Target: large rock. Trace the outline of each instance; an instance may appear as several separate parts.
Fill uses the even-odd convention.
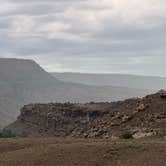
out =
[[[161,90],[157,93],[159,93],[161,98],[165,98],[166,100],[166,91],[165,90]]]

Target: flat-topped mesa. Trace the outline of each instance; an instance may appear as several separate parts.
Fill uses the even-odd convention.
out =
[[[133,134],[134,137],[137,138],[146,136],[159,135],[166,135],[166,102],[165,98],[161,97],[161,92],[157,94],[149,95],[141,99],[128,99],[128,100],[110,103],[99,103],[77,104],[66,103],[62,104],[60,103],[38,104],[32,104],[24,106],[21,110],[21,113],[16,122],[8,126],[5,130],[10,130],[18,135],[23,136],[66,136],[75,137],[98,138],[106,138],[119,137],[127,131]]]

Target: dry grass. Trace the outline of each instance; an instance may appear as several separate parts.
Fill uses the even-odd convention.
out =
[[[126,141],[122,140],[115,141],[107,140],[81,140],[69,139],[47,138],[30,138],[28,139],[4,139],[0,140],[0,166],[164,166],[166,162],[166,139],[157,139],[135,140],[130,140]]]

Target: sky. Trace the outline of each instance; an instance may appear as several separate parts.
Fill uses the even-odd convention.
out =
[[[166,76],[166,0],[0,0],[0,57],[9,58],[16,58],[33,59],[43,67],[46,71],[53,72],[71,72],[94,73],[113,73]]]

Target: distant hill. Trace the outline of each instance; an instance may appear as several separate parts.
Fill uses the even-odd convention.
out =
[[[44,103],[47,102],[76,102],[105,101],[109,101],[125,99],[125,98],[141,96],[149,93],[149,91],[137,89],[124,88],[120,87],[102,86],[92,86],[74,83],[67,83],[60,81],[45,71],[35,62],[31,60],[11,59],[5,59],[1,58],[0,61],[0,128],[1,128],[15,120],[19,113],[19,109],[26,104],[40,102]]]
[[[133,75],[117,74],[94,74],[76,73],[53,73],[51,74],[57,78],[57,79],[68,82],[81,83],[89,85],[104,86],[116,86],[132,88],[143,89],[151,89],[153,90],[166,89],[166,78],[162,77],[144,76]]]

